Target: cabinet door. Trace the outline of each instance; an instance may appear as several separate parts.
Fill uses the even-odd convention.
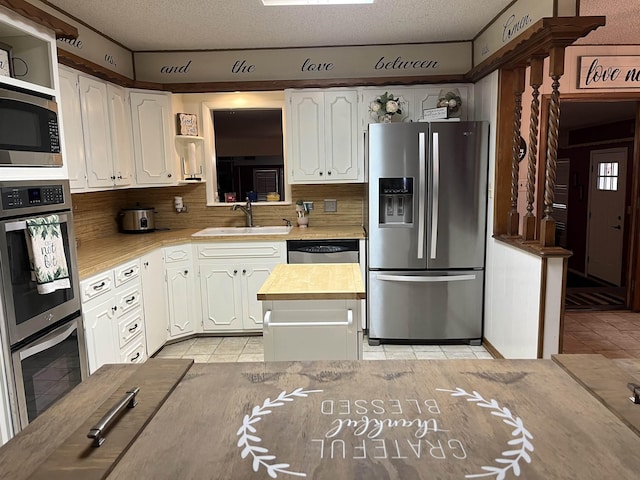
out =
[[[331,91],[325,93],[324,104],[324,110],[326,166],[324,178],[325,181],[352,181],[363,180],[364,164],[358,165],[358,111],[357,90],[351,91]]]
[[[143,301],[145,316],[145,330],[147,353],[151,356],[164,345],[167,339],[168,320],[167,307],[164,294],[165,290],[164,271],[164,267],[162,255],[162,250],[158,249],[145,255],[141,259],[141,269]]]
[[[200,281],[202,298],[203,318],[203,331],[243,330],[242,317],[243,313],[241,275],[239,266],[230,264],[200,264]]]
[[[115,185],[121,186],[130,185],[133,179],[133,170],[134,166],[133,153],[133,140],[132,131],[131,112],[126,89],[113,85],[107,84],[108,103],[110,118],[110,126],[112,137],[113,165],[113,170],[115,178]]]
[[[73,191],[86,188],[87,184],[81,107],[80,100],[78,82],[78,75],[73,71],[59,67],[60,91],[60,114],[62,118],[62,122],[64,146],[66,153],[64,159],[68,168],[70,187]]]
[[[262,302],[257,299],[257,293],[264,283],[277,263],[271,264],[247,264],[242,266],[241,273],[244,300],[243,304],[244,310],[242,327],[246,330],[262,330],[263,317]]]
[[[113,187],[114,181],[110,123],[108,110],[107,91],[105,83],[86,77],[80,76],[79,81],[83,128],[85,153],[87,167],[88,187]]]
[[[136,184],[174,184],[173,171],[173,159],[171,141],[173,134],[172,124],[170,123],[171,115],[170,97],[168,95],[142,92],[130,92],[136,177]]]
[[[324,94],[320,92],[295,92],[290,94],[289,102],[290,126],[290,134],[289,134],[292,162],[292,174],[290,181],[301,183],[308,181],[322,180],[325,176],[325,149]]]
[[[167,293],[169,320],[169,337],[174,338],[194,333],[196,329],[196,311],[194,297],[196,293],[197,285],[195,272],[190,261],[176,264],[172,264],[166,267]]]
[[[117,344],[117,331],[114,325],[115,309],[115,299],[110,295],[104,302],[100,303],[89,309],[83,311],[83,317],[87,353],[90,374],[94,373],[101,365],[109,363],[117,363],[119,355],[119,348]]]

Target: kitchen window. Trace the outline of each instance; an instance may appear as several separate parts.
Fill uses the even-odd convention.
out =
[[[235,192],[237,201],[242,202],[248,191],[256,192],[258,202],[266,200],[266,193],[277,192],[280,196],[280,202],[291,203],[291,190],[286,178],[286,167],[287,163],[285,138],[286,132],[285,103],[284,92],[277,92],[241,92],[218,94],[213,94],[202,103],[202,112],[204,135],[206,139],[211,139],[205,146],[206,159],[212,159],[207,164],[207,178],[211,179],[207,184],[207,205],[212,206],[224,204],[226,193]]]

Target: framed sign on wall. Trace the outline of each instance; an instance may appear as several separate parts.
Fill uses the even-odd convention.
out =
[[[8,45],[0,42],[0,76],[4,76],[13,77],[12,58],[12,48]]]

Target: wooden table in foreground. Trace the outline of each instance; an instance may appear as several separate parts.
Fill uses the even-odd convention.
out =
[[[154,377],[162,370],[181,377],[180,369],[187,372],[127,450],[102,464],[107,479],[284,479],[304,477],[314,479],[536,479],[636,479],[640,473],[640,437],[632,425],[640,407],[629,402],[626,382],[637,381],[640,362],[625,365],[626,371],[601,356],[558,356],[553,360],[456,360],[279,362],[187,365],[185,360],[152,359],[141,365],[109,365],[102,368],[0,450],[0,476],[4,478],[91,479],[84,468],[100,450],[120,441],[118,429],[126,428],[128,412],[107,436],[104,446],[94,449],[87,446],[74,453],[67,445],[100,412],[100,400],[127,390],[134,379]],[[138,408],[149,408],[147,397],[160,397],[149,385],[140,388]],[[611,411],[619,397],[626,412]]]

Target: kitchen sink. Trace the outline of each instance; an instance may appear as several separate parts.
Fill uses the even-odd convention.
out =
[[[208,236],[231,236],[254,235],[283,235],[288,234],[291,230],[293,226],[281,226],[265,226],[243,227],[214,227],[206,228],[191,235],[195,237]]]

